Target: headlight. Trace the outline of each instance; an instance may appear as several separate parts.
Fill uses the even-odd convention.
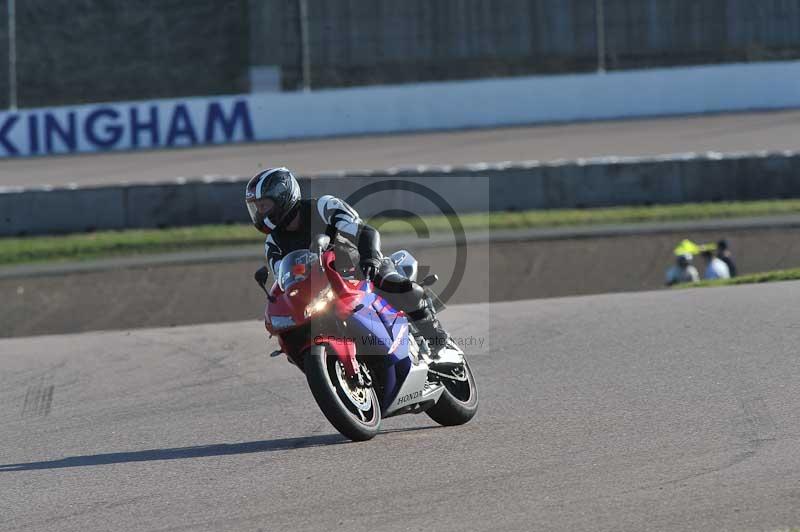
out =
[[[325,289],[319,295],[306,306],[304,313],[306,318],[319,313],[325,310],[330,302],[331,300],[332,302],[334,295],[330,286]]]
[[[270,316],[271,325],[273,329],[280,329],[292,327],[296,325],[296,324],[291,316]]]

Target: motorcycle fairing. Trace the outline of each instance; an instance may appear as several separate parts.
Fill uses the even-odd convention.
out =
[[[378,349],[386,358],[384,376],[384,392],[381,402],[384,409],[388,407],[393,401],[406,380],[412,367],[412,360],[409,353],[410,346],[408,321],[404,314],[396,310],[381,297],[371,292],[365,292],[361,303],[362,307],[352,315],[349,321],[354,332],[359,335],[360,345],[365,350]]]
[[[380,408],[388,415],[404,411],[416,404],[438,400],[443,388],[439,385],[430,385],[427,380],[428,365],[418,359],[415,340],[411,337],[408,319],[402,311],[398,311],[385,300],[373,292],[372,282],[345,279],[333,268],[334,252],[326,251],[321,257],[324,268],[324,275],[312,275],[305,292],[318,293],[328,282],[337,297],[334,303],[336,316],[347,324],[348,334],[341,330],[337,333],[317,336],[309,331],[302,333],[293,346],[285,345],[284,338],[294,330],[300,330],[308,320],[304,314],[308,296],[291,288],[284,294],[276,284],[270,291],[273,298],[265,316],[267,329],[273,334],[278,334],[281,346],[285,352],[294,351],[301,352],[313,345],[327,345],[339,360],[349,377],[356,377],[359,371],[356,355],[378,354],[384,357],[384,390]],[[298,326],[278,329],[271,326],[270,315],[292,317]]]
[[[267,306],[265,310],[265,325],[268,331],[272,334],[279,334],[294,327],[288,327],[281,329],[274,327],[271,321],[271,315],[289,318],[296,324],[301,325],[307,320],[304,315],[307,303],[307,299],[302,292],[295,288],[290,288],[286,293],[275,283],[270,291],[271,296],[274,298],[274,302]],[[327,278],[323,275],[310,275],[308,281],[310,284],[304,291],[313,293],[317,293],[328,285]]]
[[[441,384],[428,382],[427,378],[429,369],[426,363],[422,362],[420,364],[411,366],[408,376],[399,388],[394,398],[382,406],[382,413],[386,417],[406,411],[408,408],[420,403],[434,403],[439,400],[445,388]]]
[[[348,377],[356,377],[358,373],[358,364],[356,358],[356,345],[352,338],[346,338],[331,336],[326,337],[321,335],[314,338],[315,345],[326,345],[330,347],[343,366]]]

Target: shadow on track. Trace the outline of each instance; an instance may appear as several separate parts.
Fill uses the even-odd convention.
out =
[[[290,438],[229,444],[218,444],[177,448],[159,449],[69,457],[58,460],[13,464],[0,465],[0,472],[65,468],[148,461],[168,460],[278,451],[342,444],[350,441],[337,434],[331,434],[296,438]]]
[[[92,466],[147,461],[169,460],[278,451],[337,445],[351,442],[339,434],[329,434],[296,438],[290,438],[229,444],[221,444],[174,448],[145,450],[139,451],[101,454],[69,457],[57,460],[0,465],[0,473],[7,472]],[[437,427],[416,427],[410,428],[389,429],[381,432],[383,434],[423,430]]]

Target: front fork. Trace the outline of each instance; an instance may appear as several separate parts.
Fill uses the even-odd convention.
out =
[[[337,322],[338,328],[337,335],[316,335],[313,340],[315,345],[320,346],[327,346],[337,358],[344,368],[347,377],[358,381],[361,386],[365,385],[356,356],[356,348],[355,341],[343,334],[343,327]]]

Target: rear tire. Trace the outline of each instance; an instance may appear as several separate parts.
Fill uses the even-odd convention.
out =
[[[464,366],[466,381],[455,381],[439,377],[445,388],[438,402],[425,412],[431,419],[444,426],[455,426],[464,424],[471,420],[477,411],[478,403],[478,393],[473,374],[465,358]]]
[[[330,423],[344,436],[354,441],[362,441],[373,439],[380,429],[381,417],[380,404],[375,390],[371,387],[350,387],[344,373],[344,368],[335,356],[328,354],[325,346],[316,346],[306,351],[304,358],[304,368],[308,384],[317,404]]]

